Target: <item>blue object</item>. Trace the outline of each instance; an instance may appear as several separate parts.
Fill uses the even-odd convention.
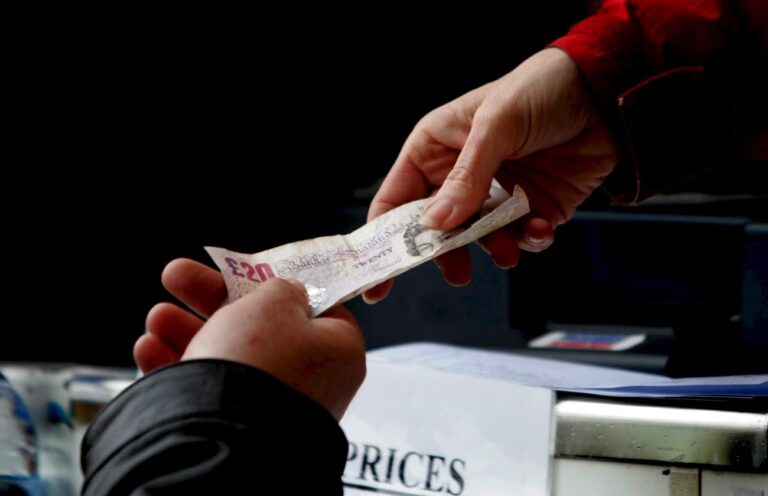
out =
[[[38,447],[36,431],[27,407],[2,374],[0,374],[0,494],[36,496],[45,496],[44,486],[37,473],[38,457]]]
[[[73,429],[74,427],[71,416],[67,413],[63,407],[57,403],[52,401],[47,403],[47,417],[50,422],[54,424],[63,423],[69,427]]]

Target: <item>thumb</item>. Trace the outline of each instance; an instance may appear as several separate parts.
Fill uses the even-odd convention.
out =
[[[492,180],[503,158],[503,152],[497,143],[498,139],[493,136],[494,127],[488,119],[476,115],[472,128],[463,148],[450,172],[438,192],[422,213],[420,223],[431,229],[448,230],[457,227],[478,211],[488,194]]]
[[[281,321],[294,319],[298,316],[302,320],[309,320],[309,307],[307,294],[302,283],[293,279],[274,278],[267,281],[254,290],[226,306],[216,313],[209,321],[225,321],[226,327],[235,328],[252,328],[255,322],[275,324]]]
[[[304,284],[296,279],[272,278],[265,282],[255,291],[258,304],[270,308],[280,309],[282,311],[289,309],[294,309],[304,313],[308,313],[309,307],[308,295]]]

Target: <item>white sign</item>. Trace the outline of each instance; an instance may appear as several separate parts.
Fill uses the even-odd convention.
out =
[[[451,495],[474,496],[494,495],[545,496],[549,494],[551,456],[553,391],[525,386],[495,378],[475,377],[392,362],[369,356],[367,378],[341,423],[351,444],[344,476],[345,495],[369,496],[373,493],[397,495]]]

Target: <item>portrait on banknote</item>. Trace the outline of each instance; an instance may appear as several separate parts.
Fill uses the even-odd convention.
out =
[[[434,248],[432,241],[432,235],[427,227],[419,223],[418,217],[413,217],[410,223],[407,223],[403,236],[406,252],[410,255],[415,257],[424,256],[432,252]]]

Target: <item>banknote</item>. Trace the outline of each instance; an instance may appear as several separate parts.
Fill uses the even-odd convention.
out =
[[[273,277],[290,278],[301,281],[307,290],[312,315],[316,316],[331,307],[347,300],[382,282],[453,249],[470,243],[529,212],[527,197],[521,188],[515,187],[511,195],[495,183],[477,216],[461,227],[448,231],[432,230],[419,223],[421,212],[429,199],[422,199],[402,205],[382,215],[349,234],[323,237],[291,243],[254,254],[237,253],[223,248],[211,247],[205,248],[224,276],[230,301],[237,299]]]

